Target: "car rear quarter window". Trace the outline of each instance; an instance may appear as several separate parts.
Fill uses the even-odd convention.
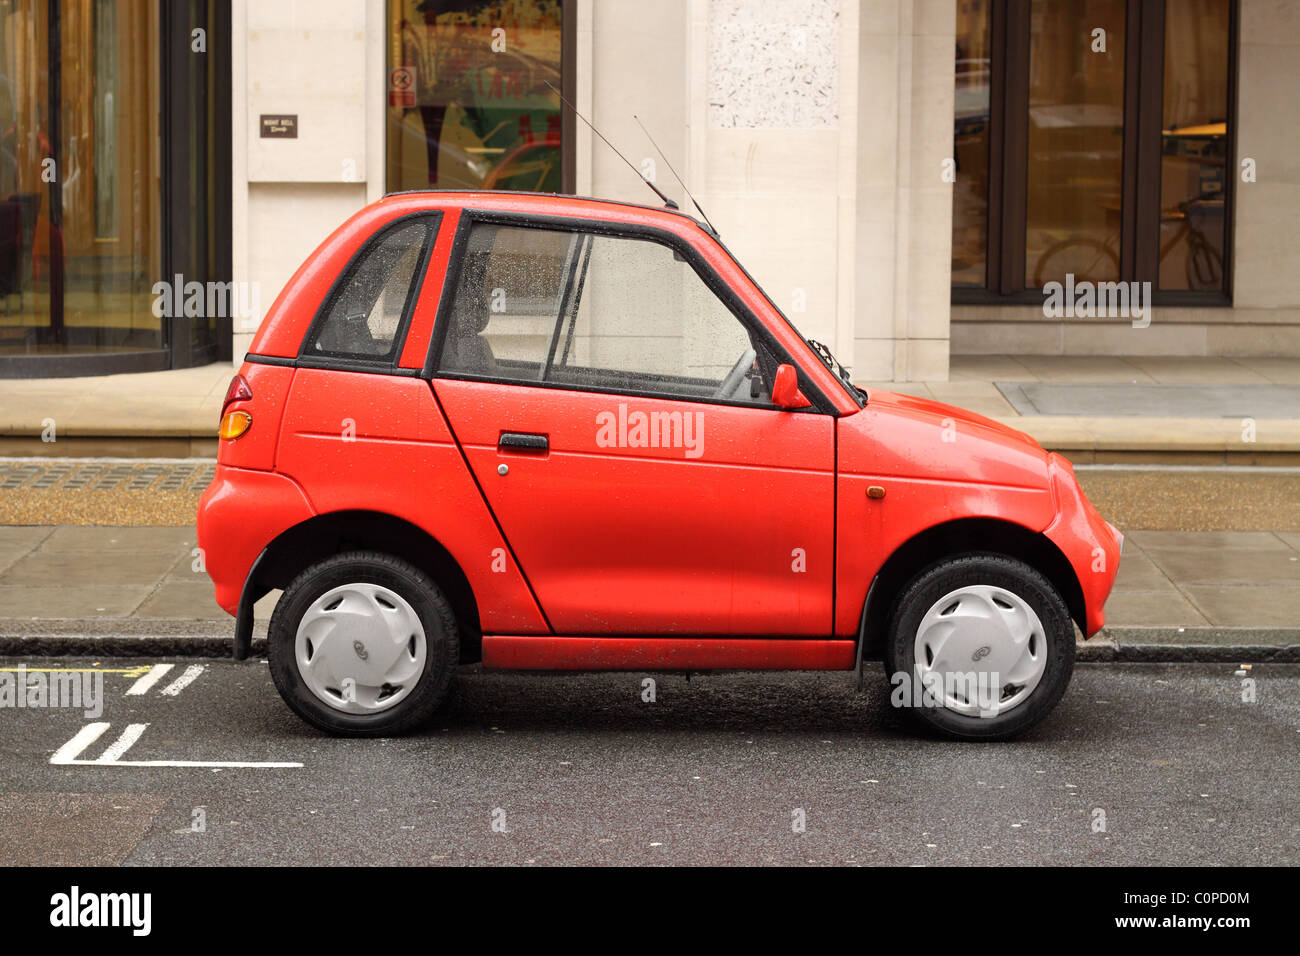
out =
[[[389,227],[369,242],[333,290],[304,345],[300,356],[389,363],[395,359],[415,300],[433,230],[428,218],[422,217]]]

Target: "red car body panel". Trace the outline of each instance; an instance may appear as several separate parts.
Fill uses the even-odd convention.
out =
[[[443,216],[425,274],[425,279],[418,297],[413,318],[398,364],[401,368],[422,369],[426,363],[434,330],[435,320],[454,243],[460,212],[454,208],[443,211]]]
[[[465,466],[464,461],[424,378],[299,368],[281,429],[277,470],[302,482],[316,514],[363,510],[393,515],[427,531],[452,554],[477,593],[492,598],[479,604],[482,628],[517,633],[547,633],[547,626]],[[341,418],[342,410],[355,417]]]
[[[250,399],[232,402],[226,407],[232,411],[244,411],[252,416],[253,424],[238,441],[221,441],[218,447],[218,461],[222,464],[240,468],[267,471],[274,469],[281,416],[293,382],[295,369],[288,367],[245,363],[240,373],[254,396]]]
[[[439,379],[434,388],[488,500],[556,633],[825,636],[832,627],[834,421],[830,416],[701,404],[564,390]],[[600,447],[600,416],[615,431],[636,414],[694,416],[688,429],[699,451],[684,447]],[[549,451],[543,456],[497,448],[502,430],[548,435]]]
[[[1087,638],[1099,632],[1105,623],[1104,604],[1113,586],[1119,568],[1123,537],[1116,528],[1104,520],[1080,489],[1074,477],[1073,467],[1068,460],[1058,455],[1051,455],[1049,463],[1053,486],[1060,505],[1059,512],[1044,533],[1064,554],[1076,572],[1086,608],[1086,622],[1082,629]]]
[[[997,518],[1036,532],[1045,529],[1055,515],[1051,492],[1046,485],[1047,457],[1042,449],[1026,443],[1025,436],[995,422],[948,405],[873,389],[866,407],[857,414],[839,420],[838,522],[840,547],[836,635],[856,634],[867,590],[883,564],[896,549],[922,531],[947,522],[967,518]],[[946,453],[960,447],[964,467],[955,474]],[[884,490],[884,496],[875,500],[865,493],[872,485]]]
[[[1122,538],[1085,500],[1068,463],[1017,431],[951,406],[874,389],[862,408],[729,253],[693,220],[675,211],[571,197],[482,192],[399,194],[366,207],[332,233],[290,279],[266,315],[241,372],[254,396],[229,406],[253,417],[245,435],[221,442],[216,476],[200,502],[198,532],[220,605],[232,614],[246,607],[253,564],[281,535],[311,519],[361,511],[393,516],[426,534],[452,557],[468,582],[480,617],[484,666],[553,669],[677,668],[851,669],[869,588],[893,553],[929,529],[968,518],[993,519],[1045,538],[1069,561],[1083,597],[1082,629],[1090,636],[1104,623],[1103,604],[1114,581]],[[688,245],[799,368],[801,386],[820,407],[794,411],[439,376],[429,368],[448,268],[456,266],[458,226],[477,214],[560,217],[663,232]],[[441,216],[401,350],[388,369],[333,367],[299,354],[312,321],[359,250],[383,226],[411,214]],[[700,446],[635,447],[600,440],[601,415],[619,427],[634,413],[699,416]],[[498,447],[504,430],[544,435],[550,444],[542,453]]]
[[[274,472],[243,469],[219,463],[213,480],[201,496],[198,510],[197,533],[207,572],[214,582],[216,602],[231,615],[236,614],[245,582],[257,558],[275,537],[301,522],[310,519],[314,513],[301,488],[288,477]]]
[[[508,635],[486,635],[483,640],[483,667],[490,669],[548,670],[707,670],[730,669],[755,670],[847,670],[853,667],[856,650],[855,640],[696,638],[685,639],[594,637],[555,637],[546,639]]]

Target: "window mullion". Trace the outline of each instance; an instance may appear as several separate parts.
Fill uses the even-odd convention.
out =
[[[1000,217],[999,270],[995,290],[1002,294],[1012,294],[1025,289],[1026,233],[1026,207],[1028,176],[1029,69],[1030,53],[1029,39],[1030,11],[1029,0],[1009,0],[1004,4],[995,5],[995,9],[1001,8],[1005,28],[1001,35],[1005,80],[1000,104],[1002,128],[998,136],[1002,151],[1000,167],[1003,185],[998,210]]]
[[[1131,3],[1136,10],[1130,19],[1130,25],[1137,21],[1136,31],[1130,37],[1131,48],[1136,48],[1136,64],[1132,56],[1127,63],[1135,65],[1133,80],[1126,79],[1126,116],[1124,219],[1128,228],[1121,246],[1121,277],[1131,281],[1150,281],[1156,283],[1159,266],[1161,193],[1161,145],[1162,141],[1165,10],[1165,0]],[[1128,142],[1130,135],[1134,143],[1130,151]],[[1131,103],[1135,113],[1127,111]]]

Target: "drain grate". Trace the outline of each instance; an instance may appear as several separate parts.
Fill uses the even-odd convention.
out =
[[[65,460],[46,461],[0,460],[0,491],[25,489],[29,490],[108,491],[113,490],[142,491],[201,492],[211,481],[215,471],[215,462],[209,459],[164,461],[152,460],[133,461]]]

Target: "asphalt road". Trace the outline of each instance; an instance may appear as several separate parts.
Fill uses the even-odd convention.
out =
[[[104,660],[104,713],[91,717],[70,709],[0,709],[0,864],[696,864],[1297,864],[1300,858],[1300,666],[1255,666],[1256,702],[1242,702],[1242,682],[1227,665],[1080,665],[1066,699],[1048,721],[1020,741],[1001,744],[953,744],[913,733],[890,707],[884,677],[873,671],[861,697],[845,674],[658,676],[654,703],[642,701],[643,674],[540,676],[466,671],[450,708],[421,735],[391,740],[336,740],[316,733],[282,706],[263,663],[181,661],[138,694],[153,662]],[[292,767],[148,766],[147,761],[286,762]],[[84,747],[69,743],[93,723],[109,725]],[[92,662],[26,661],[28,667],[77,668]],[[117,762],[52,764],[50,759],[104,760]]]

